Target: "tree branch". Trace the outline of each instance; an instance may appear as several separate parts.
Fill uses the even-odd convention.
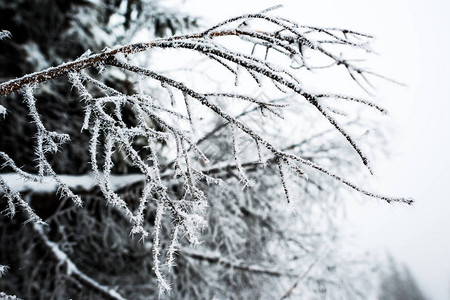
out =
[[[191,249],[183,249],[179,251],[184,255],[192,258],[206,261],[210,263],[217,264],[224,267],[231,268],[242,271],[247,272],[258,274],[262,274],[279,277],[282,276],[295,277],[299,275],[288,272],[283,272],[281,271],[268,269],[260,266],[244,264],[236,262],[233,262],[224,258],[222,254],[216,253],[207,253],[202,251],[198,251]]]
[[[43,243],[51,252],[55,258],[61,264],[66,266],[67,275],[71,276],[86,287],[91,289],[100,294],[106,299],[119,300],[127,300],[122,296],[114,289],[110,289],[110,288],[99,283],[78,269],[78,268],[73,262],[67,255],[67,254],[60,249],[57,244],[49,240],[45,233],[42,225],[37,223],[33,222],[33,229],[38,235],[40,239]]]

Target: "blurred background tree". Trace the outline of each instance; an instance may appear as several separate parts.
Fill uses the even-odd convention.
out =
[[[426,300],[427,298],[422,291],[408,268],[404,265],[400,265],[391,257],[389,257],[387,265],[383,268],[383,272],[381,272],[381,282],[380,280],[378,299],[381,300],[404,300],[408,299],[415,300]]]

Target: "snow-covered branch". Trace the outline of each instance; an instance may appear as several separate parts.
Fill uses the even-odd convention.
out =
[[[49,240],[45,233],[42,225],[37,223],[33,223],[33,228],[41,240],[44,245],[50,250],[55,259],[57,259],[59,265],[63,265],[66,269],[66,274],[72,277],[76,280],[80,282],[85,287],[93,290],[101,295],[105,299],[122,300],[126,300],[126,298],[122,297],[117,291],[101,284],[84,273],[78,269],[78,268],[68,256],[65,252],[61,250],[59,246],[55,243]]]
[[[279,276],[294,277],[299,276],[292,271],[289,272],[285,271],[281,271],[277,269],[272,269],[269,267],[262,267],[258,265],[252,265],[237,261],[234,262],[230,260],[225,258],[219,253],[209,253],[192,249],[183,249],[179,251],[181,255],[200,260],[206,261],[213,264],[217,264],[225,268],[230,268],[245,272],[248,272],[257,274],[261,274],[278,277]]]

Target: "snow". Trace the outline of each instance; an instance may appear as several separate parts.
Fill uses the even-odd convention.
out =
[[[7,112],[5,107],[1,105],[0,106],[0,116],[3,116],[3,119],[6,115],[6,111]]]
[[[8,268],[7,266],[1,265],[0,266],[0,278],[5,274]]]
[[[25,180],[19,175],[15,173],[5,173],[0,175],[6,183],[10,186],[10,188],[18,192],[22,192],[31,190],[35,192],[55,192],[58,188],[58,184],[52,176],[44,176],[41,183],[38,181],[39,177],[35,174],[36,182]],[[88,190],[92,188],[96,185],[96,181],[95,177],[92,173],[78,176],[76,175],[58,175],[61,181],[70,188],[76,190],[85,189],[83,190]],[[124,187],[145,180],[144,175],[140,174],[129,174],[127,175],[111,175],[110,178],[112,189],[116,191]]]
[[[7,38],[11,38],[11,35],[9,31],[5,30],[1,30],[0,33],[0,40],[6,39]]]

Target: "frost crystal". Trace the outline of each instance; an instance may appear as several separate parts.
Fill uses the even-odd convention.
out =
[[[4,39],[11,38],[11,33],[9,31],[5,30],[0,30],[0,41]]]
[[[0,266],[0,278],[7,272],[8,268],[7,266],[1,265]]]

